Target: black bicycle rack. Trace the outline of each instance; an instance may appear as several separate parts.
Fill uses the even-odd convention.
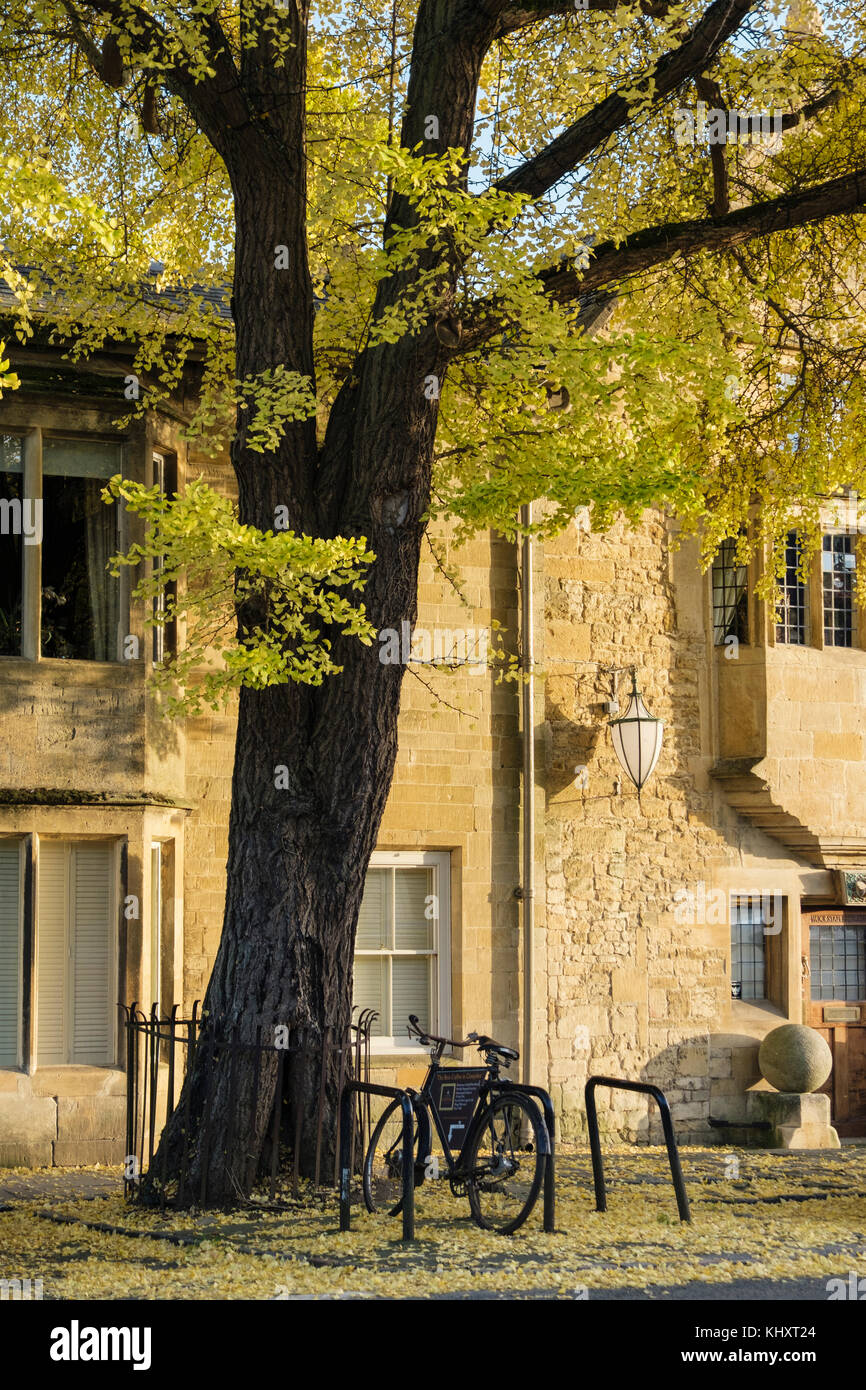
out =
[[[352,1120],[352,1098],[354,1094],[375,1095],[400,1100],[403,1114],[402,1142],[402,1241],[414,1240],[414,1119],[415,1113],[412,1094],[409,1090],[353,1080],[345,1084],[341,1097],[340,1140],[340,1232],[350,1231],[350,1191],[354,1144],[354,1130]]]
[[[604,1212],[607,1208],[604,1170],[594,1090],[599,1086],[636,1092],[649,1095],[658,1103],[680,1220],[684,1222],[691,1222],[690,1208],[673,1128],[670,1106],[661,1089],[649,1083],[616,1079],[602,1076],[591,1076],[585,1085],[585,1100],[591,1150],[597,1211]]]
[[[552,1101],[547,1091],[540,1087],[520,1083],[514,1085],[514,1089],[538,1099],[542,1105],[544,1124],[548,1139],[543,1188],[543,1230],[552,1234],[555,1230],[555,1117]]]

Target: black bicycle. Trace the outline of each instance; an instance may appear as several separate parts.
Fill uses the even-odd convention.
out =
[[[414,1186],[441,1175],[438,1156],[432,1153],[431,1115],[438,1136],[452,1193],[468,1197],[472,1217],[480,1227],[507,1235],[517,1230],[529,1216],[538,1196],[550,1147],[543,1117],[534,1100],[499,1073],[519,1057],[518,1051],[473,1033],[459,1042],[423,1032],[416,1016],[410,1016],[408,1034],[430,1048],[430,1067],[419,1092],[411,1092],[415,1110],[414,1155]],[[397,1215],[402,1209],[402,1109],[399,1099],[389,1103],[373,1130],[363,1165],[363,1194],[368,1211]],[[464,1049],[474,1045],[483,1054],[483,1068],[441,1067],[445,1047]]]

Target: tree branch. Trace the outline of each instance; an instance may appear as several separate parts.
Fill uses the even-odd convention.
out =
[[[726,154],[726,146],[713,143],[709,146],[714,188],[714,199],[710,210],[714,217],[722,217],[730,211],[730,201]],[[727,109],[724,104],[719,84],[704,76],[698,76],[695,81],[698,98],[725,111],[727,123]]]
[[[612,12],[622,7],[623,0],[590,0],[585,4],[572,0],[562,0],[558,3],[551,3],[547,0],[525,0],[521,5],[510,7],[503,13],[494,37],[499,38],[543,20],[557,16],[578,15],[591,11],[600,12]],[[664,17],[670,9],[670,0],[638,0],[638,7],[644,16],[654,18]]]
[[[630,101],[620,90],[612,94],[579,119],[532,158],[498,182],[497,187],[509,193],[524,193],[535,199],[542,196],[566,174],[574,169],[601,143],[630,120]],[[723,45],[737,30],[748,12],[756,7],[760,0],[714,0],[683,43],[663,56],[647,74],[629,85],[650,83],[656,105],[689,79],[704,71]]]
[[[795,128],[803,121],[812,119],[824,110],[837,105],[842,91],[838,88],[833,88],[813,101],[808,103],[796,111],[783,114],[781,123],[783,131]]]
[[[726,216],[655,225],[636,232],[618,244],[610,240],[594,248],[590,265],[584,270],[576,269],[572,260],[539,272],[539,281],[552,299],[559,303],[584,302],[588,295],[620,284],[625,280],[681,255],[688,256],[704,250],[724,252],[759,237],[866,208],[866,166],[806,190],[734,210]],[[480,302],[470,320],[464,317],[464,333],[460,348],[461,353],[479,346],[503,328],[496,301]]]
[[[202,22],[202,29],[209,39],[209,59],[215,73],[214,77],[201,77],[192,73],[178,50],[172,48],[167,32],[150,11],[140,6],[121,5],[111,0],[63,0],[64,8],[70,18],[74,40],[101,79],[106,81],[102,63],[94,63],[95,42],[88,33],[80,10],[89,11],[113,24],[130,39],[133,56],[157,58],[166,70],[154,78],[162,82],[182,100],[218,152],[223,153],[218,137],[226,125],[238,125],[248,120],[249,114],[240,85],[240,79],[231,56],[227,38],[215,15],[208,15]],[[132,31],[131,20],[137,28]]]

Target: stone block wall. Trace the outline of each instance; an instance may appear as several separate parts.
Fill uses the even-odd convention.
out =
[[[692,544],[675,552],[663,519],[649,513],[636,529],[621,523],[602,536],[574,526],[544,548],[546,619],[541,660],[546,676],[547,809],[546,842],[548,962],[547,1015],[550,1084],[566,1135],[584,1133],[583,1086],[590,1073],[651,1081],[666,1090],[681,1139],[720,1139],[707,1123],[711,1111],[730,1114],[757,1082],[756,1049],[763,1032],[796,1014],[800,979],[790,979],[781,1007],[731,1000],[729,918],[701,911],[701,896],[773,888],[789,903],[786,949],[795,952],[804,865],[733,812],[708,774],[718,754],[716,668],[709,623],[709,594]],[[610,668],[634,666],[648,709],[666,722],[660,763],[639,797],[616,761],[602,704],[614,693]],[[599,1092],[599,1114],[609,1129],[627,1139],[660,1138],[654,1106],[635,1094]],[[624,670],[616,678],[621,714],[628,705],[629,679]],[[740,689],[748,726],[748,681]]]
[[[126,1094],[124,1073],[107,1068],[45,1068],[30,1077],[0,1069],[0,1167],[76,1166],[120,1163],[125,1154]]]

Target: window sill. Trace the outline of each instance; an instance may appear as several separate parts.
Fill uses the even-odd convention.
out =
[[[76,1063],[38,1067],[33,1073],[8,1069],[0,1070],[0,1091],[10,1090],[9,1079],[15,1077],[18,1097],[60,1097],[66,1099],[123,1097],[126,1093],[126,1073],[119,1065],[110,1063],[92,1065]]]
[[[371,1042],[370,1053],[371,1064],[378,1062],[387,1062],[392,1063],[396,1061],[417,1063],[429,1059],[429,1049],[425,1047],[413,1048],[409,1046],[385,1043]]]
[[[83,684],[100,684],[123,673],[122,678],[134,683],[144,672],[146,663],[143,659],[133,660],[99,661],[89,659],[41,657],[37,660],[16,655],[0,655],[0,668],[5,676],[18,676],[30,680],[37,671],[46,676],[53,676],[60,672],[67,678],[78,680]]]
[[[766,1022],[770,1020],[776,1020],[787,1021],[788,1015],[776,1004],[772,1000],[764,998],[748,1000],[738,999],[730,999],[730,1012],[731,1018],[741,1023],[752,1022]]]

